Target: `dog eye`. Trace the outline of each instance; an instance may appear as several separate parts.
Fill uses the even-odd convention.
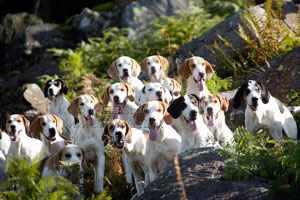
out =
[[[259,88],[255,88],[255,91],[258,92],[259,92]]]
[[[149,110],[148,109],[144,109],[144,113],[148,114],[149,112]]]
[[[81,153],[77,153],[77,157],[81,157]]]
[[[55,120],[51,121],[54,123],[55,123]]]
[[[11,123],[13,121],[9,120],[8,119],[7,123]]]
[[[122,91],[124,91],[124,88],[119,89]]]
[[[159,61],[157,60],[154,62],[159,63]]]
[[[217,103],[217,100],[214,100],[214,103]]]
[[[120,124],[120,128],[122,128],[122,129],[126,127],[122,124],[121,126]]]
[[[83,106],[84,104],[85,103],[80,103],[80,106]]]
[[[65,156],[66,158],[70,158],[72,156],[70,154],[66,154]]]
[[[110,90],[110,94],[113,94],[113,90]]]
[[[194,68],[197,66],[194,64],[192,64],[191,67]]]
[[[152,89],[147,90],[150,91],[152,91]]]
[[[204,66],[204,63],[202,63],[202,66]]]
[[[112,125],[108,128],[111,130],[115,127]]]
[[[160,112],[163,110],[159,109],[156,111]]]
[[[246,89],[245,92],[247,95],[251,92],[250,91],[249,89]]]
[[[150,62],[146,63],[149,65],[150,65]]]
[[[119,64],[118,63],[118,67],[121,67],[123,65]]]
[[[21,121],[22,120],[18,120],[16,121],[20,123]]]
[[[47,124],[44,122],[40,125],[45,126]]]

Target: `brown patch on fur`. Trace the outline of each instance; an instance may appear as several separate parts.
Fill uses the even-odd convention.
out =
[[[187,59],[186,59],[183,64],[179,67],[178,71],[179,75],[181,75],[184,79],[188,79],[192,72],[190,71],[189,62],[193,59],[191,58]]]
[[[48,115],[53,118],[56,122],[56,130],[59,131],[57,132],[61,134],[62,133],[63,121],[61,118],[53,114]]]
[[[80,98],[80,96],[78,97],[76,97],[71,103],[68,107],[68,112],[75,117],[79,116],[78,115],[78,102]]]
[[[30,127],[30,132],[31,132],[33,137],[36,138],[40,139],[40,133],[42,133],[43,129],[42,130],[41,123],[42,123],[41,120],[43,120],[44,121],[42,116],[41,116],[37,118],[36,118],[33,122]]]
[[[163,108],[163,113],[164,117],[163,118],[166,123],[167,124],[169,125],[173,123],[173,119],[171,115],[168,113],[167,109],[169,105],[168,104],[164,102],[160,102],[160,106],[159,106],[162,110]],[[160,107],[161,106],[163,107]]]
[[[120,75],[119,74],[117,67],[117,60],[115,60],[110,66],[108,70],[107,69],[107,74],[112,78],[116,78]]]
[[[161,56],[155,56],[158,58],[162,68],[164,71],[166,69],[168,65],[168,61],[165,57]]]
[[[132,139],[132,130],[130,126],[126,121],[122,120],[121,119],[119,123],[123,123],[126,127],[125,139],[127,143],[131,143]]]
[[[144,58],[146,59],[143,59],[141,63],[140,62],[141,70],[143,73],[148,73],[148,66],[147,61],[148,63],[148,58]]]
[[[135,113],[134,116],[135,123],[138,125],[142,124],[142,123],[144,120],[146,116],[146,113],[144,112],[148,105],[147,101],[146,103],[145,103],[140,106],[139,107]]]
[[[132,75],[133,77],[137,77],[140,73],[141,71],[141,67],[137,62],[135,59],[131,58],[132,64]]]
[[[106,106],[110,100],[110,86],[109,86],[105,89],[107,90],[103,93],[101,97],[103,102],[103,105]]]
[[[228,111],[229,103],[228,99],[222,96],[223,95],[216,94],[215,96],[217,97],[221,105],[221,109],[225,112],[227,112]]]
[[[127,96],[129,100],[133,102],[135,100],[134,96],[135,98],[135,89],[130,86],[126,83],[121,83],[121,89],[123,85],[126,89],[127,91]]]

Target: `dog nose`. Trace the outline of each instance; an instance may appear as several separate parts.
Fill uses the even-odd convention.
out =
[[[50,95],[51,94],[53,94],[53,89],[51,87],[49,90]]]
[[[16,127],[15,125],[11,125],[10,127],[13,131],[14,129],[15,131]]]
[[[94,110],[93,109],[89,109],[88,111],[89,115],[93,115],[94,114]]]
[[[193,119],[195,119],[197,115],[197,111],[196,110],[192,110],[190,113],[190,117]]]
[[[155,119],[153,118],[149,118],[149,122],[151,126],[152,125],[155,123]]]
[[[114,101],[117,102],[119,101],[119,97],[118,96],[114,96]]]
[[[207,110],[208,114],[213,114],[213,109],[210,107],[208,107]]]
[[[256,97],[254,97],[253,96],[252,101],[257,103],[258,102],[258,98]]]
[[[116,137],[117,139],[121,139],[122,137],[122,132],[118,131],[116,133]]]
[[[124,68],[126,69],[123,69],[123,72],[126,74],[128,74],[128,69]]]
[[[161,91],[157,91],[156,93],[157,97],[161,97],[162,96],[162,92]]]
[[[156,71],[155,67],[151,67],[151,72],[153,75]]]
[[[56,136],[55,135],[55,128],[49,128],[50,137]]]
[[[199,76],[202,80],[204,77],[204,73],[203,72],[199,72]]]

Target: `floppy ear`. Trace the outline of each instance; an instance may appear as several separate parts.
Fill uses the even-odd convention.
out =
[[[47,162],[51,163],[49,165],[49,169],[54,170],[59,170],[59,167],[60,163],[59,163],[63,149],[58,152],[49,157],[46,162]]]
[[[110,66],[108,70],[107,71],[107,75],[108,73],[109,77],[113,78],[113,79],[118,77],[119,73],[117,67],[117,60],[115,60]]]
[[[172,97],[170,92],[167,88],[163,86],[164,94],[165,94],[164,97],[165,95],[164,101],[168,104],[172,101]]]
[[[176,80],[171,78],[171,80],[173,83],[173,92],[175,96],[178,96],[179,95],[181,90],[181,86]]]
[[[167,110],[169,106],[168,104],[164,102],[160,102],[164,108],[164,117],[163,118],[167,125],[168,124],[169,125],[173,123],[173,118],[172,117]]]
[[[31,130],[30,129],[30,121],[23,115],[20,116],[23,118],[23,121],[25,125],[27,131]]]
[[[78,115],[78,101],[79,97],[76,97],[71,103],[68,107],[68,112],[75,117],[79,116]]]
[[[109,92],[110,86],[108,86],[106,90],[102,95],[101,97],[103,102],[103,105],[106,106],[110,100],[110,96]]]
[[[214,72],[214,71],[211,65],[208,61],[204,60],[204,61],[206,65],[206,69],[205,67],[206,71],[207,77],[209,79],[213,76]]]
[[[109,132],[108,127],[110,123],[109,123],[105,125],[107,126],[104,127],[104,130],[102,136],[102,140],[104,144],[105,147],[108,143],[109,141]]]
[[[89,93],[90,98],[92,98],[96,103],[94,107],[94,110],[97,112],[101,112],[102,104],[103,103],[99,102],[98,97],[97,99],[94,95],[90,94]]]
[[[56,121],[56,127],[57,131],[61,134],[62,133],[63,121],[61,118],[56,115],[52,114],[50,114]]]
[[[126,83],[123,83],[127,89],[127,96],[129,100],[133,102],[134,100],[135,102],[135,97],[134,99],[135,95],[135,89],[130,86]]]
[[[141,66],[141,70],[143,73],[147,73],[148,72],[147,61],[148,63],[148,58],[144,58],[146,59],[143,59],[140,65]]]
[[[176,99],[171,103],[167,109],[167,112],[175,119],[176,119],[181,115],[182,111],[182,105],[184,102],[184,97],[182,96]]]
[[[87,165],[85,153],[83,149],[84,148],[79,147],[82,153],[82,167],[83,169],[87,168]]]
[[[161,66],[163,69],[164,71],[166,69],[168,65],[168,61],[165,57],[161,56],[158,56],[159,61],[160,59]]]
[[[191,73],[191,72],[188,65],[190,58],[188,59],[186,59],[183,64],[179,67],[178,71],[179,75],[181,75],[184,79],[188,79]]]
[[[145,111],[144,113],[144,109],[147,107],[147,103],[145,103],[141,105],[137,110],[134,115],[135,124],[137,125],[141,125],[144,120],[146,116]]]
[[[244,82],[240,88],[238,90],[235,95],[233,99],[233,107],[234,109],[238,109],[240,107],[242,98],[244,97],[244,93],[248,85],[248,81],[247,81],[245,82]]]
[[[205,105],[205,101],[207,97],[205,96],[204,96],[200,99],[199,100],[199,112],[200,114],[204,114]]]
[[[37,117],[39,118],[36,118],[30,126],[30,131],[32,135],[34,138],[38,138],[39,140],[40,136],[40,133],[42,133],[42,129],[40,125],[40,121],[41,117]]]
[[[44,97],[47,98],[48,96],[49,81],[50,83],[51,81],[52,80],[48,80],[45,85],[44,92]]]
[[[63,80],[59,79],[56,79],[61,82],[62,86],[61,92],[63,92],[65,94],[69,93],[68,92],[68,88],[66,84]]]
[[[135,59],[131,58],[132,64],[132,75],[133,77],[137,77],[140,73],[141,71],[141,67],[137,62]]]
[[[261,98],[263,103],[266,104],[269,102],[270,94],[269,90],[265,87],[265,85],[259,82],[257,82],[261,87]]]
[[[126,128],[125,139],[127,143],[131,143],[132,139],[132,130],[130,126],[127,121],[124,121],[124,122],[126,126]]]
[[[229,103],[228,99],[221,95],[217,94],[215,95],[217,96],[219,100],[221,105],[221,109],[225,112],[227,112],[228,111]]]

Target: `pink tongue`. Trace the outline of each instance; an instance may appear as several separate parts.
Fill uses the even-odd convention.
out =
[[[122,77],[122,81],[123,80],[127,81],[128,79],[127,75],[126,77]]]
[[[10,133],[10,139],[13,141],[17,140],[16,139],[16,134],[14,134]]]
[[[199,91],[203,91],[203,81],[202,78],[199,82],[198,80],[198,89]]]
[[[56,98],[55,97],[54,95],[50,95],[49,98],[50,101],[52,101]]]
[[[119,112],[121,109],[122,105],[120,104],[116,105],[118,104],[114,104],[113,107],[114,107],[113,112],[113,119],[117,119],[118,117]]]
[[[208,124],[207,126],[210,127],[214,127],[214,123],[213,116],[211,115],[209,115]]]
[[[152,141],[156,141],[157,140],[158,132],[158,128],[150,128],[149,137],[150,140]]]
[[[91,126],[95,125],[94,124],[94,117],[93,116],[89,116],[87,122],[88,120],[88,124]]]
[[[190,131],[192,131],[193,132],[197,130],[197,127],[195,119],[194,121],[190,121],[189,124]]]

